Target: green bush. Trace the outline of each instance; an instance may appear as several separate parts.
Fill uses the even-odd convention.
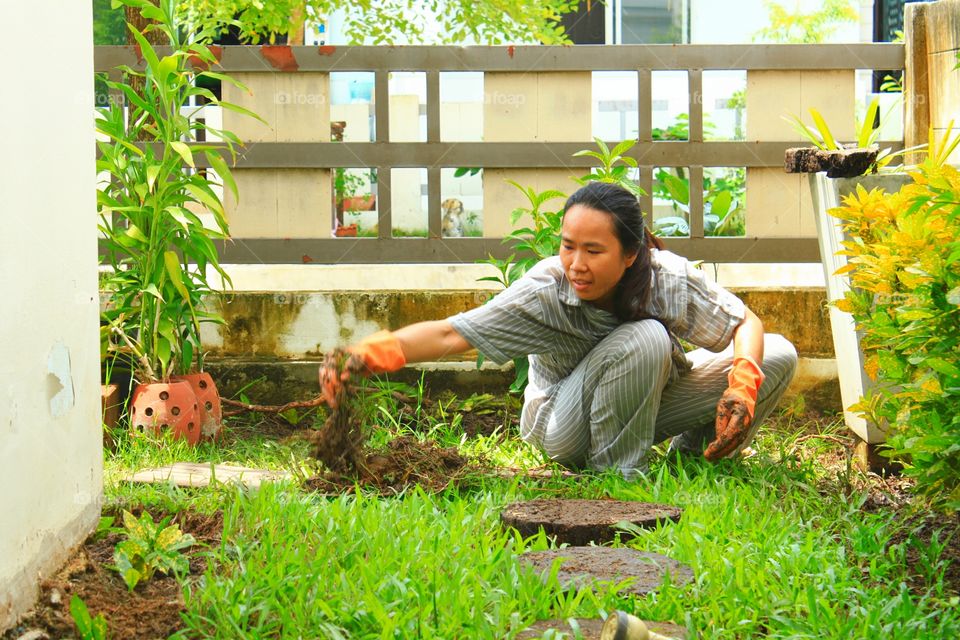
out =
[[[830,213],[841,219],[849,240],[844,242],[852,288],[837,307],[852,313],[861,332],[867,373],[878,385],[852,409],[878,424],[889,424],[890,455],[905,462],[905,473],[916,478],[918,490],[947,510],[960,510],[960,172],[943,163],[960,140],[960,136],[951,143],[931,144],[930,158],[910,174],[913,182],[892,195],[878,189],[868,192],[861,187]]]

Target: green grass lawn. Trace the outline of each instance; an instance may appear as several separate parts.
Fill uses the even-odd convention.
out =
[[[318,471],[298,430],[323,420],[317,413],[292,416],[298,427],[277,427],[277,420],[254,415],[232,420],[225,440],[193,449],[168,442],[157,444],[120,437],[118,451],[105,459],[108,507],[143,505],[154,511],[224,512],[222,544],[205,550],[208,570],[185,581],[184,638],[510,638],[532,622],[545,618],[597,617],[619,608],[648,619],[672,621],[687,626],[691,638],[951,638],[960,637],[956,568],[949,568],[957,522],[936,517],[898,491],[904,482],[863,476],[851,469],[840,444],[847,437],[839,421],[803,419],[795,406],[762,431],[751,458],[714,465],[698,459],[670,463],[657,453],[647,478],[629,483],[610,473],[554,478],[506,477],[477,473],[436,495],[414,487],[389,498],[358,490],[355,494],[329,497],[303,491],[296,482],[269,484],[254,492],[228,487],[200,489],[131,485],[121,478],[134,469],[181,460],[203,460],[291,470],[300,478]],[[620,596],[617,584],[567,591],[517,566],[516,554],[551,546],[543,535],[525,540],[499,527],[498,511],[509,502],[537,497],[611,498],[669,503],[684,508],[680,522],[644,532],[619,544],[664,554],[693,567],[695,581],[682,587],[667,584],[647,597]],[[432,440],[498,467],[529,468],[544,464],[538,453],[520,441],[514,428],[518,402],[492,398],[425,400],[417,389],[382,386],[368,394],[366,406],[375,445],[402,433]],[[486,435],[465,436],[464,424],[483,411],[509,426]],[[392,391],[411,394],[413,402],[400,402]]]

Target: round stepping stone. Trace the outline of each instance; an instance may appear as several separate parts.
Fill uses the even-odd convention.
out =
[[[531,566],[539,571],[546,580],[555,559],[562,559],[557,576],[560,583],[564,588],[577,588],[597,581],[610,582],[619,582],[629,578],[634,579],[621,591],[642,596],[656,590],[663,582],[665,575],[669,573],[672,584],[683,585],[693,579],[693,572],[689,567],[663,555],[626,548],[586,546],[523,553],[519,558],[520,562]]]
[[[565,543],[574,546],[582,546],[590,543],[601,544],[612,541],[617,533],[616,524],[625,521],[643,528],[653,528],[663,521],[679,521],[682,512],[679,508],[667,505],[631,501],[566,499],[541,499],[510,504],[501,512],[501,521],[506,525],[514,528],[525,537],[535,535],[541,527],[547,536],[555,537],[557,544]]]
[[[566,634],[565,638],[572,639],[576,637],[572,626],[567,619],[553,619],[549,620],[538,621],[517,635],[517,640],[532,640],[541,638],[548,631],[552,631]],[[649,630],[675,640],[686,640],[686,629],[673,623],[648,621],[644,620]],[[576,621],[584,640],[597,640],[601,639],[602,620],[578,618]]]

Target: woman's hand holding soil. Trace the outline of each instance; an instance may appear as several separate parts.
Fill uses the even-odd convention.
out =
[[[344,364],[340,363],[341,358],[334,352],[326,357],[319,373],[320,385],[327,404],[332,408],[337,407],[337,396],[341,386],[350,379],[352,372],[361,372],[366,375],[396,371],[406,365],[406,359],[399,340],[390,331],[378,331],[345,350],[348,355],[348,362]]]

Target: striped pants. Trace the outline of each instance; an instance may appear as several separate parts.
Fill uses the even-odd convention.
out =
[[[671,383],[671,339],[662,324],[654,319],[621,324],[593,348],[569,375],[554,387],[551,397],[538,409],[534,422],[539,428],[521,430],[525,439],[542,448],[551,459],[566,465],[598,469],[617,468],[628,480],[647,468],[646,458],[651,445],[675,436],[671,448],[701,452],[713,438],[717,403],[728,385],[727,375],[732,365],[733,345],[718,354],[701,348],[687,354],[694,368]],[[754,420],[745,447],[752,439],[758,426],[775,407],[796,372],[797,354],[792,344],[780,335],[765,334],[763,368],[765,379],[759,390]]]

